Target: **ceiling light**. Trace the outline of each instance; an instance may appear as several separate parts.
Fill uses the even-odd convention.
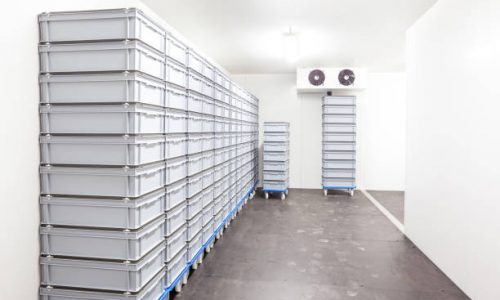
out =
[[[296,62],[299,58],[299,41],[297,32],[293,32],[291,27],[290,25],[288,32],[284,34],[284,56],[287,62],[292,63]]]

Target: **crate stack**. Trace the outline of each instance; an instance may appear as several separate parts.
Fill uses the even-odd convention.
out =
[[[263,188],[264,196],[267,200],[270,193],[279,193],[283,201],[288,193],[289,179],[289,123],[285,122],[264,122],[264,134],[263,157]]]
[[[203,258],[203,249],[208,252],[246,200],[253,195],[257,179],[258,99],[234,83],[204,57],[152,21],[137,9],[116,9],[110,10],[52,13],[40,14],[40,36],[41,200],[41,298],[46,300],[66,298],[91,299],[155,299],[166,296],[172,289],[180,290],[186,282],[190,268],[196,268]]]
[[[355,96],[325,96],[323,99],[323,141],[322,184],[325,197],[329,190],[346,190],[353,196],[356,185],[355,175],[356,173],[356,100]]]
[[[41,157],[41,224],[40,231],[41,253],[41,299],[118,299],[124,295],[135,295],[139,298],[155,299],[161,295],[165,287],[165,174],[165,40],[166,32],[137,9],[89,12],[45,13],[39,16],[40,34],[40,103],[41,135],[40,139]]]

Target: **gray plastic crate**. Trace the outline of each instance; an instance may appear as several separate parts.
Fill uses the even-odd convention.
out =
[[[86,167],[40,166],[41,180],[41,193],[48,195],[70,195],[93,196],[124,197],[138,197],[163,187],[165,183],[165,162],[135,167],[128,167],[118,168],[102,167],[98,168]]]
[[[263,151],[266,152],[284,152],[288,151],[289,147],[288,143],[287,142],[283,142],[281,143],[277,142],[271,143],[272,142],[267,142],[263,144]]]
[[[116,104],[104,105],[100,104],[78,105],[48,105],[40,106],[41,130],[41,134],[164,134],[164,123],[165,115],[164,110],[158,107],[142,104]]]
[[[339,124],[323,123],[323,132],[343,133],[356,133],[356,126],[354,125],[343,124]]]
[[[288,170],[286,171],[268,171],[264,170],[263,173],[263,180],[268,181],[284,181],[288,180],[289,177]]]
[[[196,215],[196,216],[189,220],[187,220],[187,233],[186,231],[187,242],[192,241],[201,230],[203,226],[202,227],[203,219],[203,215],[200,210],[200,213]]]
[[[331,169],[323,168],[322,174],[324,174],[322,176],[326,178],[346,178],[351,179],[355,178],[356,172],[354,169]]]
[[[204,59],[203,71],[202,75],[203,73],[204,76],[212,81],[216,80],[215,79],[215,67],[213,66],[205,60]]]
[[[288,152],[264,152],[263,155],[263,160],[266,161],[288,161],[288,156],[289,158]]]
[[[185,244],[184,244],[184,247],[170,260],[166,263],[165,284],[163,284],[167,287],[170,287],[173,283],[180,275],[184,270],[186,267],[187,245]]]
[[[202,124],[202,132],[207,133],[214,133],[215,131],[215,121],[212,115],[206,115],[203,117]]]
[[[211,222],[213,219],[214,214],[213,211],[214,206],[213,203],[203,208],[203,210],[202,215],[203,213],[202,220],[202,224],[204,228],[209,222]]]
[[[188,106],[187,110],[191,112],[199,113],[203,113],[203,100],[202,95],[191,91],[188,91],[188,96],[187,98],[188,102]]]
[[[200,55],[197,53],[192,49],[188,49],[188,67],[193,70],[200,74],[203,74],[204,60],[201,55]]]
[[[186,200],[187,190],[187,180],[188,179],[184,178],[180,180],[173,183],[169,185],[165,188],[165,210],[169,210],[175,207]]]
[[[187,150],[188,138],[186,134],[167,134],[165,140],[165,157],[166,159],[170,159],[178,157],[187,155]]]
[[[193,154],[202,152],[203,148],[203,140],[204,136],[200,133],[189,133],[188,136],[188,149],[187,154]]]
[[[40,75],[40,102],[52,104],[68,103],[72,104],[81,103],[142,103],[160,106],[165,105],[165,85],[163,81],[139,72],[121,72],[119,73],[81,74],[50,74]]]
[[[214,150],[214,145],[215,141],[214,136],[213,134],[204,134],[202,138],[202,151],[209,151]]]
[[[202,166],[203,170],[205,170],[213,168],[214,164],[214,151],[208,151],[202,153],[203,155],[202,162]]]
[[[266,133],[264,136],[264,142],[287,142],[289,139],[289,133],[277,133],[274,132],[270,133]]]
[[[166,133],[186,133],[187,131],[187,112],[185,111],[167,108],[166,110],[165,119],[165,127]]]
[[[93,229],[70,228],[66,227],[40,227],[40,246],[42,255],[79,257],[105,259],[129,260],[134,261],[138,260],[164,240],[164,217],[161,216],[155,220],[134,231],[123,230]]]
[[[284,171],[288,169],[288,161],[279,162],[271,161],[265,161],[263,165],[263,170],[270,171]]]
[[[150,75],[165,81],[165,57],[160,52],[137,40],[131,40],[129,41],[123,41],[63,44],[43,44],[39,46],[40,62],[40,69],[41,73],[65,73],[88,72],[132,71],[139,71]]]
[[[335,105],[355,105],[356,103],[356,97],[354,96],[334,96],[328,97],[330,96],[326,96],[322,98],[322,103],[324,106]]]
[[[196,113],[192,112],[188,112],[187,124],[187,128],[189,133],[202,133],[203,131],[203,115],[201,114]]]
[[[289,130],[289,123],[287,122],[264,122],[264,132],[288,132]]]
[[[212,236],[214,232],[214,216],[212,215],[210,219],[203,228],[202,233],[202,243],[205,244],[207,243]]]
[[[356,149],[356,144],[353,142],[323,142],[323,151],[355,151]]]
[[[327,178],[323,177],[322,181],[324,187],[332,187],[343,188],[341,187],[348,188],[355,187],[355,179],[353,178]]]
[[[193,236],[187,243],[187,262],[188,262],[192,261],[198,252],[202,249],[203,243],[203,238],[202,227],[200,227],[199,230],[196,235]],[[201,221],[200,224],[201,226]]]
[[[208,187],[202,191],[203,207],[205,207],[214,201],[214,190],[213,186],[210,186]]]
[[[165,82],[178,86],[185,90],[187,86],[188,82],[188,73],[185,67],[181,65],[174,60],[167,58],[165,66],[166,68]]]
[[[187,160],[185,156],[181,156],[179,157],[167,160],[166,163],[165,185],[169,185],[179,181],[183,179],[187,176]]]
[[[187,204],[186,217],[188,220],[193,218],[200,213],[203,209],[203,195],[201,191],[196,194],[192,196],[187,199]]]
[[[356,135],[351,133],[327,133],[323,132],[323,142],[355,142],[356,140]]]
[[[159,299],[163,293],[165,288],[165,274],[166,268],[163,268],[137,293],[131,293],[115,292],[103,291],[81,290],[60,288],[48,287],[40,287],[40,300],[144,300]]]
[[[356,165],[356,161],[354,160],[323,160],[323,165],[322,163],[323,168],[328,169],[355,169]]]
[[[341,152],[337,152],[323,151],[323,159],[328,160],[355,160],[356,158],[356,152],[350,151]]]
[[[213,210],[214,215],[217,215],[222,209],[226,198],[227,200],[227,193],[222,193],[218,198],[214,199],[214,203]]]
[[[185,202],[180,203],[175,207],[172,208],[165,213],[165,236],[169,236],[171,235],[184,225],[186,224],[187,205],[187,201],[183,201]]]
[[[186,245],[187,231],[187,225],[185,224],[179,228],[174,232],[170,235],[166,237],[166,253],[165,262],[171,261],[180,251],[184,249]]]
[[[170,108],[183,110],[187,110],[187,94],[184,88],[182,87],[178,87],[174,85],[170,84],[166,84],[165,95],[165,107]]]
[[[160,161],[165,159],[165,140],[163,136],[56,136],[48,135],[40,137],[41,161],[42,164],[94,165],[126,165],[133,166]]]
[[[40,199],[41,223],[47,225],[112,228],[129,229],[138,229],[163,214],[165,207],[165,199],[164,188],[158,190],[138,198],[113,199],[105,198],[54,197],[42,196]]]
[[[350,105],[352,106],[323,106],[323,114],[344,114],[351,115],[356,114],[356,106]]]
[[[196,154],[188,155],[187,160],[187,174],[188,176],[192,176],[202,171],[203,169],[203,158],[202,153],[200,153]]]
[[[263,189],[268,190],[286,190],[288,187],[288,180],[286,181],[265,181],[264,179],[263,184]]]
[[[132,40],[137,39],[142,41],[155,48],[163,53],[165,52],[165,30],[150,19],[140,10],[133,8],[125,8],[123,9],[116,9],[84,11],[58,12],[43,13],[39,15],[40,37],[40,42],[45,43],[87,41],[126,40]]]
[[[203,113],[207,115],[212,116],[214,115],[215,107],[215,102],[213,98],[205,96],[204,98],[203,96]]]
[[[166,52],[167,56],[175,60],[183,65],[187,65],[187,46],[170,33],[167,33],[166,38]]]
[[[355,124],[356,122],[356,116],[354,115],[340,115],[324,114],[323,117],[323,122],[326,123],[348,124]]]
[[[65,286],[77,288],[84,288],[96,290],[103,290],[129,292],[139,292],[149,281],[155,277],[158,272],[164,268],[165,247],[165,243],[163,242],[137,262],[117,262],[97,260],[85,260],[65,258],[45,257],[40,257],[41,271],[41,285],[54,286]]]

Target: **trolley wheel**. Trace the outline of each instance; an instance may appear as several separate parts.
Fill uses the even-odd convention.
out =
[[[281,195],[281,199],[282,201],[285,200],[286,196],[284,192],[282,192]]]
[[[175,292],[180,293],[182,290],[182,283],[180,280],[175,287]]]
[[[266,200],[269,199],[269,194],[270,193],[266,192],[264,193],[264,197]]]
[[[328,190],[327,189],[323,189],[323,193],[325,197],[326,196],[328,195]]]
[[[354,191],[352,188],[349,192],[350,196],[353,197],[354,195]]]
[[[287,190],[286,189],[285,195],[288,196],[289,195],[289,191]]]

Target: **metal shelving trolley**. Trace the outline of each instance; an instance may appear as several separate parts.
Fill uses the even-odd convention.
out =
[[[289,177],[289,123],[285,122],[264,122],[264,134],[263,157],[263,191],[265,199],[268,199],[271,193],[279,193],[282,201],[288,195]]]
[[[180,291],[188,279],[189,271],[196,268],[246,202],[253,197],[257,181],[258,99],[230,80],[227,75],[138,10],[130,9],[44,13],[39,16],[40,34],[40,138],[41,276],[40,299],[167,299],[172,290]]]
[[[357,186],[355,177],[356,171],[356,100],[355,96],[324,96],[322,105],[323,111],[323,125],[322,176],[322,186],[325,197],[329,190],[347,190],[352,197]]]

